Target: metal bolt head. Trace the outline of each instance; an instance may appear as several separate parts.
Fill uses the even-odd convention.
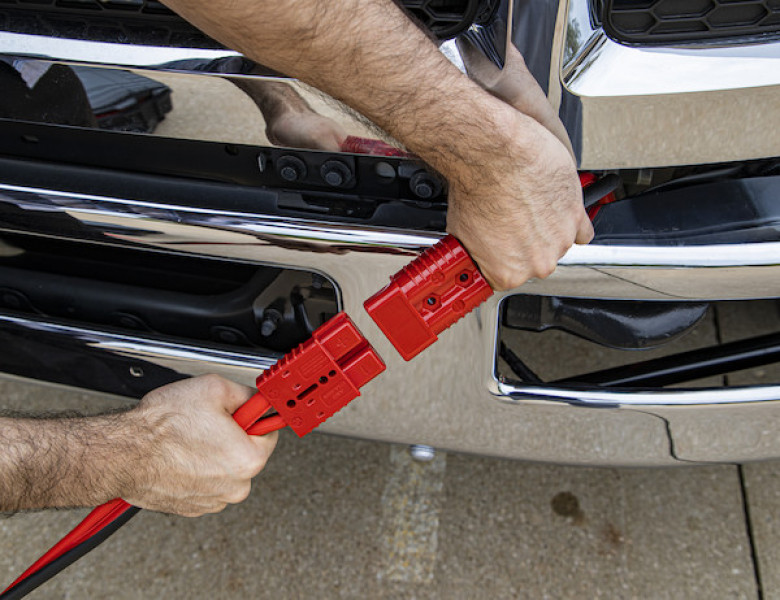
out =
[[[266,318],[261,325],[261,335],[264,337],[269,337],[275,332],[277,328],[277,324],[272,319]]]
[[[433,175],[425,171],[419,171],[410,178],[410,186],[411,190],[415,196],[423,200],[427,200],[439,195],[442,190],[441,184],[437,181]]]
[[[295,182],[298,178],[298,173],[294,167],[290,166],[285,166],[280,171],[280,175],[282,179],[289,182]]]
[[[338,160],[329,160],[324,163],[320,169],[321,176],[327,185],[334,187],[342,187],[352,180],[353,176],[351,168],[346,164]]]
[[[326,183],[334,187],[342,186],[344,179],[342,175],[336,171],[330,171],[326,173],[325,178]]]
[[[433,187],[429,183],[425,182],[420,182],[415,186],[414,191],[415,195],[423,199],[430,199],[433,195]]]
[[[286,155],[279,158],[276,165],[277,172],[280,178],[288,182],[295,182],[305,179],[307,172],[306,164],[298,157],[290,155]]]
[[[414,444],[409,449],[412,459],[419,462],[429,462],[435,459],[436,451],[432,446]]]

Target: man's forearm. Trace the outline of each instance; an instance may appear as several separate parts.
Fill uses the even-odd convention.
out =
[[[479,146],[489,144],[500,150],[503,120],[509,109],[462,75],[438,50],[432,41],[390,0],[259,0],[164,0],[167,4],[216,38],[269,67],[302,80],[346,103],[371,119],[449,178],[459,178],[459,165],[484,152]]]
[[[361,112],[444,175],[450,183],[447,229],[463,243],[493,288],[500,291],[521,285],[531,277],[547,277],[574,242],[587,243],[594,234],[585,210],[574,163],[566,147],[546,128],[522,110],[522,105],[514,106],[491,95],[458,71],[392,0],[162,0],[212,36],[266,66],[309,83]]]
[[[140,458],[138,447],[143,435],[133,427],[129,418],[125,414],[86,418],[44,419],[20,419],[0,418],[0,511],[13,511],[51,507],[67,507],[96,505],[118,496],[132,479],[130,471]]]

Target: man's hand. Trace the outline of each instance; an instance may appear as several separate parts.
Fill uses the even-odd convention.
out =
[[[553,134],[534,120],[517,111],[507,112],[507,124],[501,131],[486,132],[482,145],[499,142],[503,145],[490,153],[475,147],[473,162],[454,166],[449,176],[450,190],[447,229],[463,243],[494,290],[499,291],[517,287],[532,277],[545,278],[553,272],[559,258],[564,255],[573,243],[587,244],[593,237],[592,226],[584,209],[579,180],[569,151]],[[480,159],[487,155],[493,156],[489,163],[483,164]]]
[[[210,375],[171,384],[148,394],[137,408],[124,413],[84,418],[34,419],[0,418],[0,511],[61,507],[96,506],[118,497],[143,508],[191,516],[220,511],[228,504],[242,501],[249,493],[252,478],[263,468],[277,441],[276,433],[257,438],[246,435],[230,415],[254,393],[253,389]]]
[[[587,243],[593,235],[586,217],[573,163],[564,146],[539,123],[487,92],[457,70],[391,0],[163,0],[166,4],[216,39],[275,70],[300,79],[346,103],[376,123],[446,177],[453,188],[449,228],[471,252],[489,282],[498,290],[517,287],[531,277],[545,277],[551,273],[559,259],[574,242]]]
[[[183,381],[160,388],[147,395],[138,407],[128,415],[136,421],[138,428],[147,432],[149,439],[146,455],[125,492],[120,496],[128,502],[141,508],[190,516],[219,512],[229,504],[240,503],[249,495],[252,479],[263,469],[277,442],[277,433],[256,437],[247,435],[230,416],[257,391],[213,375]]]

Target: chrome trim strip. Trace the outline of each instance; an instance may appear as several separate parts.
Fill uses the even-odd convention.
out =
[[[240,53],[230,50],[217,50],[152,46],[99,42],[14,33],[0,31],[0,55],[21,56],[59,62],[99,66],[148,69],[160,71],[191,72],[203,75],[210,73],[166,67],[167,63],[183,60],[197,60],[207,62],[220,58],[243,57]],[[246,72],[222,72],[215,75],[246,75]]]
[[[28,57],[47,61],[115,68],[127,68],[202,75],[262,77],[266,79],[291,79],[281,74],[275,76],[261,75],[251,68],[253,64],[250,60],[232,61],[227,68],[223,64],[218,72],[201,71],[170,64],[179,61],[197,61],[204,64],[218,59],[235,58],[245,59],[241,53],[228,49],[220,50],[127,44],[60,38],[0,31],[0,55]],[[454,40],[446,40],[439,46],[442,53],[464,73],[465,68]]]
[[[620,45],[600,32],[587,42],[572,68],[564,67],[564,83],[571,92],[579,96],[620,97],[703,92],[780,85],[780,42],[776,41],[754,45],[688,49],[684,48],[637,48]]]
[[[749,266],[780,266],[780,241],[760,243],[707,245],[693,246],[609,246],[599,245],[575,246],[559,261],[559,265],[574,266],[619,267],[668,267],[691,268],[696,267],[707,268]],[[778,282],[777,294],[780,294],[780,282]]]
[[[612,41],[590,18],[590,0],[559,0],[558,31],[549,61],[532,67],[538,72],[552,73],[549,90],[574,143],[580,167],[584,169],[630,169],[738,161],[780,156],[780,146],[776,132],[780,126],[780,110],[777,101],[780,83],[780,40],[715,46],[711,44],[687,47],[628,47]],[[517,41],[533,32],[515,31]]]
[[[173,220],[194,225],[215,225],[293,240],[332,244],[340,246],[351,245],[381,249],[392,248],[417,251],[435,243],[443,236],[427,232],[420,232],[370,227],[358,227],[354,225],[269,215],[264,215],[174,205],[21,186],[0,183],[0,193],[20,194],[10,201],[22,203],[34,210],[60,211],[70,213],[75,210],[84,215],[92,215],[96,220],[85,219],[92,224],[97,224],[98,216],[111,214],[134,219],[152,216],[156,219]],[[33,206],[43,199],[49,205],[45,208]],[[9,200],[0,196],[0,202]]]
[[[636,408],[656,406],[685,406],[739,404],[772,401],[780,401],[780,385],[682,390],[608,390],[567,388],[538,385],[512,384],[495,380],[495,392],[500,400],[511,403],[539,400],[549,402],[557,402],[593,408]]]
[[[82,341],[86,346],[120,355],[164,363],[184,363],[193,364],[200,363],[214,367],[251,370],[255,377],[275,364],[279,357],[224,351],[178,343],[170,343],[138,336],[110,333],[93,329],[49,322],[33,318],[26,318],[0,314],[0,324],[8,324],[34,331],[38,331]]]
[[[763,41],[762,43],[726,44],[718,46],[710,44],[688,47],[633,47],[620,44],[610,39],[600,28],[594,30],[589,15],[589,2],[585,0],[571,0],[569,5],[567,46],[561,65],[564,83],[572,93],[579,96],[616,97],[688,93],[780,85],[780,40]]]
[[[4,184],[0,184],[0,203],[7,202],[31,211],[59,212],[77,220],[94,232],[93,242],[114,243],[119,239],[127,243],[177,250],[188,244],[195,244],[204,254],[230,250],[240,259],[325,272],[344,290],[349,288],[338,276],[353,280],[356,274],[343,271],[346,262],[333,260],[349,252],[354,254],[355,266],[393,273],[392,266],[403,264],[403,259],[434,243],[440,234],[217,210],[213,210]],[[520,288],[525,293],[565,296],[591,296],[598,289],[600,297],[642,299],[730,299],[780,296],[780,241],[771,243],[669,247],[575,246],[561,259],[558,270],[547,280],[532,280]],[[216,249],[207,246],[216,241],[223,245]],[[125,232],[118,235],[117,226]]]

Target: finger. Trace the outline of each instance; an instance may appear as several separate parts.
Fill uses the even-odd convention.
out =
[[[581,219],[580,223],[575,240],[575,243],[584,245],[589,243],[593,240],[594,236],[594,230],[590,220],[587,216],[583,219]]]
[[[278,432],[273,432],[262,436],[250,436],[250,441],[254,446],[257,453],[257,458],[254,462],[253,468],[251,476],[254,477],[262,471],[271,455],[273,453],[278,442]]]

